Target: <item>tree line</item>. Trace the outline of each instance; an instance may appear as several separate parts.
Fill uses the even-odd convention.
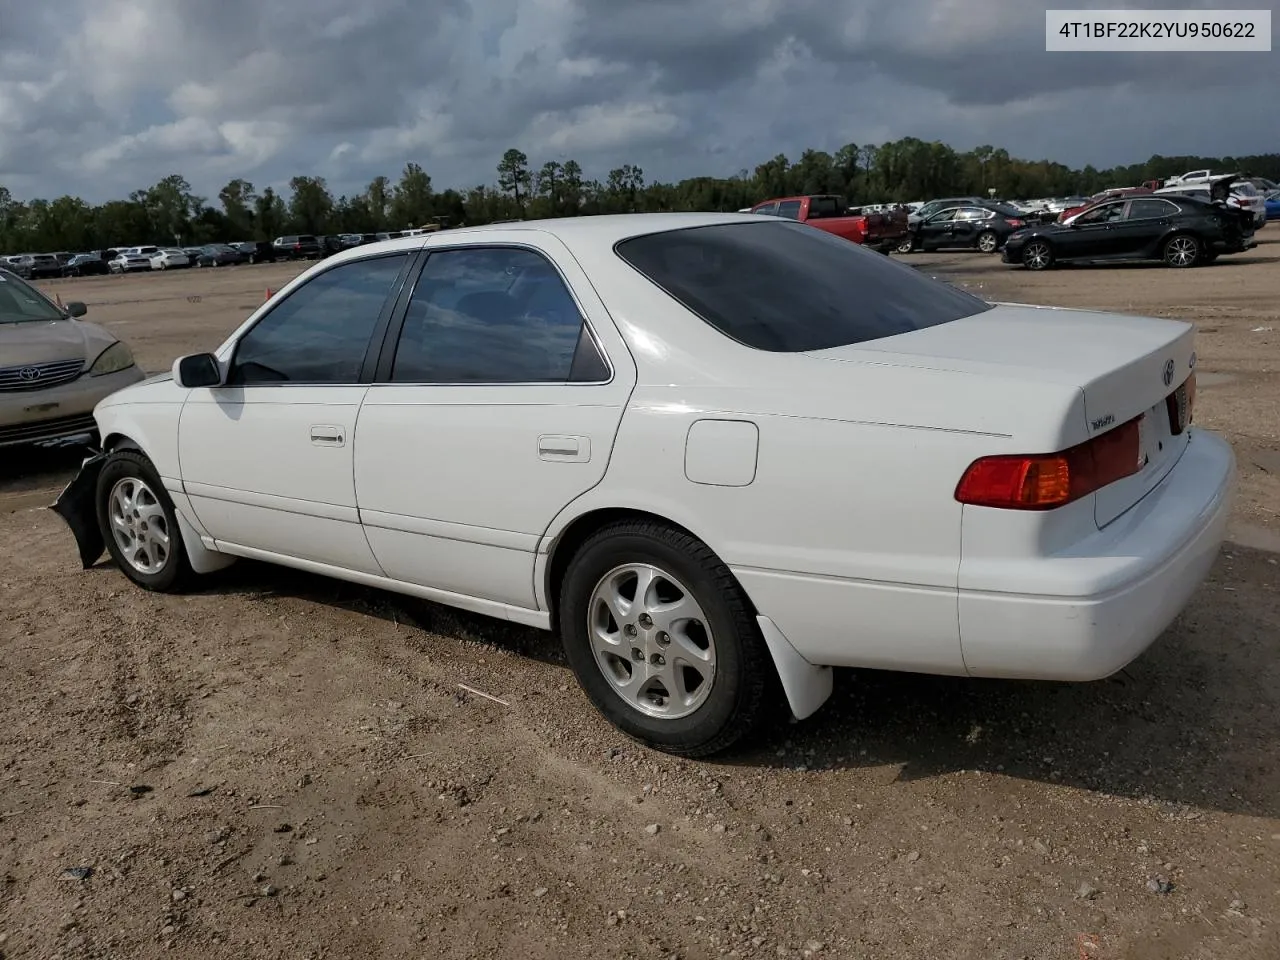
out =
[[[416,162],[407,163],[397,182],[378,175],[359,193],[335,196],[322,177],[296,175],[289,182],[287,195],[237,177],[222,187],[215,201],[195,194],[185,177],[175,173],[122,199],[94,205],[74,196],[20,201],[0,185],[0,253],[94,250],[143,243],[191,245],[220,241],[267,240],[286,234],[371,233],[433,224],[454,226],[507,220],[626,212],[731,211],[777,196],[814,193],[841,194],[851,204],[914,201],[949,195],[986,195],[991,188],[1002,199],[1091,194],[1107,187],[1133,185],[1204,167],[1280,180],[1280,153],[1239,157],[1154,156],[1142,163],[1100,170],[1088,165],[1078,170],[1050,160],[1024,161],[988,144],[962,153],[943,143],[905,138],[878,145],[847,144],[833,153],[806,148],[795,162],[783,154],[729,177],[695,177],[672,183],[646,181],[642,168],[629,163],[610,171],[604,180],[587,179],[576,160],[548,160],[536,167],[520,149],[507,149],[496,167],[496,183],[436,191],[429,174]]]

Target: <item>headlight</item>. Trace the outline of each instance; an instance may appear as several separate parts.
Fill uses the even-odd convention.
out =
[[[125,343],[118,341],[103,351],[95,361],[90,369],[90,375],[95,376],[110,374],[124,370],[134,365],[133,355]]]

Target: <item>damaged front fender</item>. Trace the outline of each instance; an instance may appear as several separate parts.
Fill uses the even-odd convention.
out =
[[[50,509],[62,517],[70,528],[76,540],[83,568],[88,569],[96,563],[106,549],[98,519],[96,499],[97,482],[107,456],[104,452],[98,452],[84,461],[75,478],[66,486]]]

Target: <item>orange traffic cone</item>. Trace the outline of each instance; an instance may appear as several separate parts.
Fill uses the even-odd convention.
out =
[[[268,301],[272,296],[272,292],[270,288],[266,288],[264,302]]]
[[[63,308],[63,303],[60,296],[60,292],[55,294],[56,303],[59,308]]]

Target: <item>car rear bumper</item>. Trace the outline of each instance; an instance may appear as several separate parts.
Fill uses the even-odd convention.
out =
[[[48,389],[0,394],[0,447],[54,441],[87,434],[97,430],[92,411],[100,401],[118,390],[145,379],[143,371],[135,365],[119,372],[96,377],[84,375],[69,383]]]
[[[959,602],[961,644],[967,672],[974,676],[1075,681],[1096,680],[1113,674],[1144,652],[1181,612],[1211,569],[1223,540],[1235,484],[1235,460],[1230,444],[1215,434],[1195,430],[1178,464],[1144,499],[1107,526],[1082,540],[1067,554],[1021,563],[1008,592],[965,590],[965,563],[961,564]]]

